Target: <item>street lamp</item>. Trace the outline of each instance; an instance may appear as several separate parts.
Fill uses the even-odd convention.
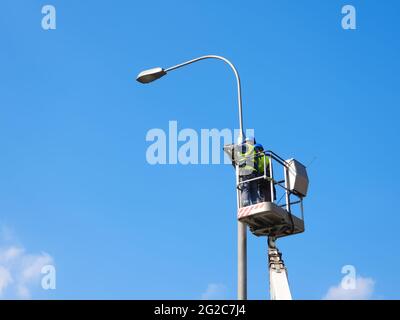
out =
[[[234,65],[230,61],[223,57],[215,55],[205,55],[207,56],[202,56],[165,69],[159,67],[143,71],[139,73],[136,80],[142,84],[146,84],[161,78],[169,72],[196,62],[207,59],[216,59],[221,60],[228,64],[234,73],[237,81],[237,92],[240,134],[238,143],[241,143],[244,139],[242,108],[241,85],[239,75]],[[247,228],[245,223],[238,221],[238,295],[238,299],[243,300],[247,299]],[[237,189],[237,204],[238,210],[241,206],[241,202],[240,191]],[[236,185],[239,185],[239,169],[236,165]]]

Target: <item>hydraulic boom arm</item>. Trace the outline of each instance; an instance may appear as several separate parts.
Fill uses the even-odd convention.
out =
[[[282,259],[281,260],[282,255],[276,246],[275,238],[269,237],[268,240],[268,256],[269,264],[270,286],[270,294],[271,300],[292,300],[291,294],[288,281],[288,276],[286,268]]]

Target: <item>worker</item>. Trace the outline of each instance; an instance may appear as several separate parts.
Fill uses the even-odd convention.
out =
[[[266,177],[270,178],[269,162],[269,158],[265,155],[263,146],[260,144],[254,144],[255,156],[255,163],[257,170],[257,176],[259,177],[264,176],[264,170],[266,170]],[[271,184],[269,179],[257,179],[258,184],[257,187],[258,196],[257,202],[271,202]]]
[[[257,168],[255,164],[255,153],[254,146],[256,142],[254,137],[248,137],[242,144],[238,145],[235,151],[234,161],[235,165],[238,165],[239,175],[239,181],[244,183],[240,183],[241,197],[241,206],[244,207],[257,203],[258,197],[258,184],[257,180],[246,182],[242,182],[258,177]]]

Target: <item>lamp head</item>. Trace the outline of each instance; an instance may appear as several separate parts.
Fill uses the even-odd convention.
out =
[[[166,75],[166,71],[162,68],[158,67],[156,68],[154,68],[143,71],[139,73],[136,79],[139,82],[145,84],[149,83],[158,79],[165,75]]]

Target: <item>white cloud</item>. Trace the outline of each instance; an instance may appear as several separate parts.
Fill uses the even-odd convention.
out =
[[[10,273],[9,270],[0,265],[0,297],[3,293],[3,292],[8,285],[13,281]]]
[[[356,280],[354,289],[345,289],[342,285],[342,283],[336,286],[330,287],[327,293],[324,297],[324,299],[329,300],[366,300],[371,299],[374,292],[375,282],[372,278],[357,277]]]
[[[201,295],[201,299],[204,300],[219,300],[226,299],[226,287],[222,284],[218,284],[212,283],[210,284],[209,284],[206,291]]]
[[[23,253],[23,249],[15,246],[9,246],[9,247],[2,249],[0,249],[0,263],[4,264],[9,263],[13,260],[14,260]]]
[[[39,255],[25,255],[21,261],[21,267],[22,265],[21,274],[21,278],[26,282],[33,280],[39,275],[41,274],[41,270],[43,266],[50,264],[52,262],[52,258],[46,253],[45,254],[44,252]]]
[[[16,299],[30,299],[32,290],[40,286],[41,275],[41,269],[46,265],[53,264],[53,258],[48,254],[44,252],[37,254],[26,253],[26,251],[21,245],[17,245],[10,236],[9,228],[6,234],[3,233],[4,227],[0,231],[0,241],[7,244],[2,246],[0,243],[0,298]]]

